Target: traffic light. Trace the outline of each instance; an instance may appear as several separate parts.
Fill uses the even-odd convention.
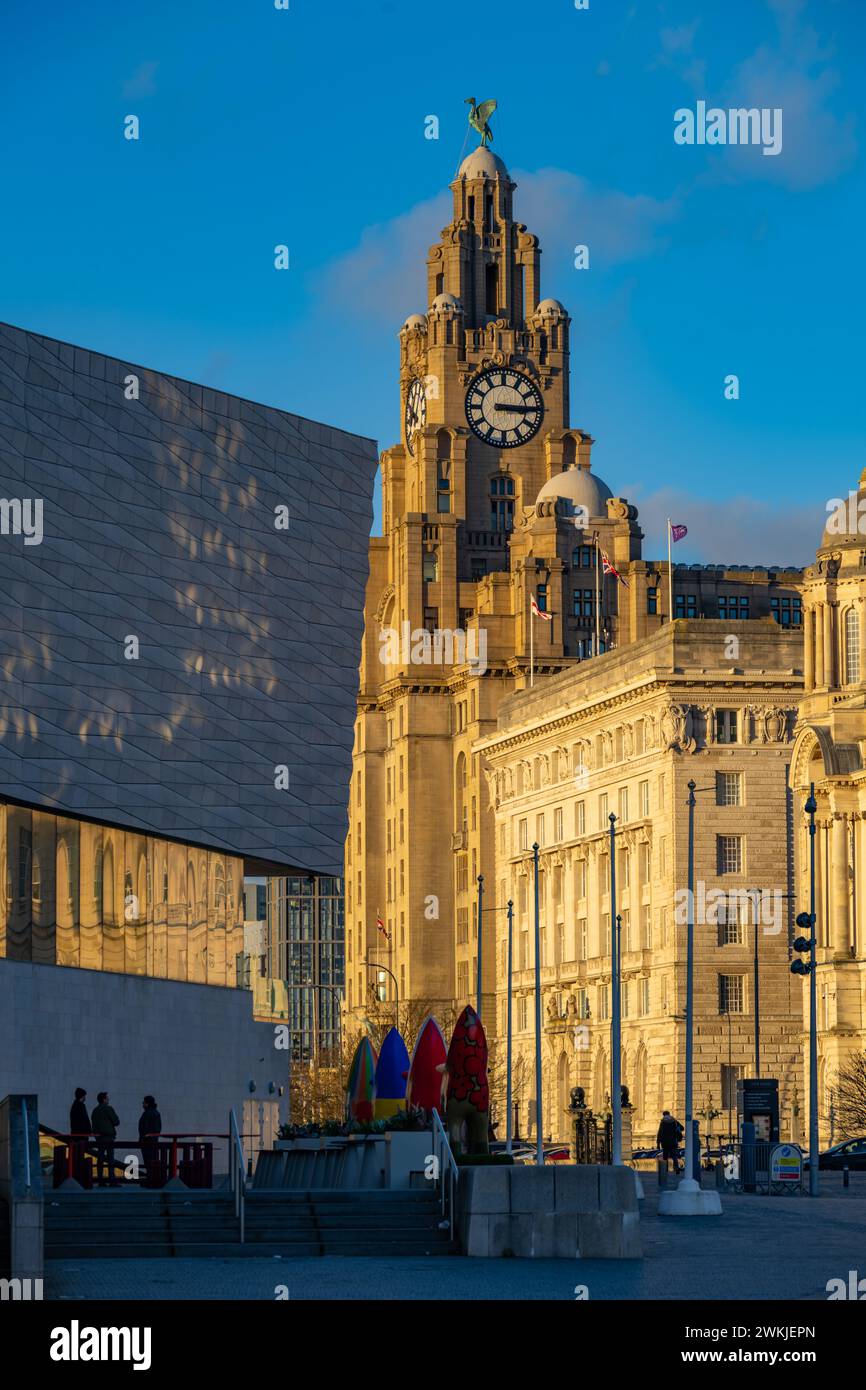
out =
[[[799,936],[792,942],[793,950],[800,953],[811,952],[813,923],[810,913],[802,912],[795,919],[796,926],[803,932],[808,931],[810,936]],[[803,960],[797,959],[792,962],[790,969],[792,973],[802,976],[808,975],[812,968],[811,963]]]

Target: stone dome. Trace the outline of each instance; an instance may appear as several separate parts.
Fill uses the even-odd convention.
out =
[[[572,509],[585,508],[590,517],[607,517],[606,501],[614,495],[606,484],[588,469],[575,466],[554,475],[543,485],[536,499],[536,503],[557,498],[566,500],[572,504]]]
[[[550,318],[567,318],[567,312],[561,302],[553,298],[546,298],[538,303],[534,312],[533,317]]]
[[[440,312],[463,313],[463,307],[459,299],[449,292],[444,292],[436,296],[431,306],[431,312]]]
[[[463,160],[457,175],[458,179],[473,179],[484,178],[493,179],[498,176],[503,179],[509,179],[508,169],[502,160],[487,147],[479,146]]]
[[[426,330],[427,326],[427,319],[425,315],[419,313],[415,313],[408,316],[403,325],[403,330],[420,329]]]
[[[866,549],[866,468],[861,474],[857,491],[849,493],[846,497],[834,499],[842,503],[829,516],[821,541],[821,549],[855,544],[861,548]]]

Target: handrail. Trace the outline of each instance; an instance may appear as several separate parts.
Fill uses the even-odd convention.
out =
[[[446,1192],[447,1194],[447,1219],[452,1239],[454,1235],[454,1198],[455,1186],[459,1179],[459,1170],[451,1148],[449,1140],[438,1111],[434,1108],[432,1112],[433,1140],[435,1164],[434,1181],[439,1185],[440,1208],[444,1220],[446,1218]]]
[[[21,1101],[23,1125],[24,1145],[25,1179],[25,1191],[30,1192],[32,1183],[29,1138],[29,1121],[26,1097],[22,1096]]]
[[[231,1188],[234,1198],[235,1214],[239,1222],[239,1243],[245,1243],[245,1159],[234,1109],[232,1107],[229,1118],[229,1147]]]

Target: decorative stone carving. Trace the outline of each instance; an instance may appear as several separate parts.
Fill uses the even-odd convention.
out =
[[[662,713],[662,742],[666,749],[677,748],[683,752],[693,753],[697,746],[694,736],[694,723],[691,705],[672,705]]]

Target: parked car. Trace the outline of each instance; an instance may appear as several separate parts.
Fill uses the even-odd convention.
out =
[[[857,1138],[844,1141],[819,1154],[819,1169],[839,1171],[846,1167],[852,1171],[866,1171],[866,1138]],[[807,1152],[804,1156],[804,1167],[809,1168],[809,1157]]]

